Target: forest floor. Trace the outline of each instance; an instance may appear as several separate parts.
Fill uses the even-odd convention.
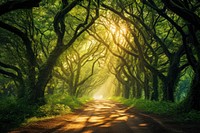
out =
[[[67,133],[107,133],[164,133],[200,133],[200,123],[183,123],[175,122],[169,117],[164,117],[156,115],[150,114],[141,113],[141,112],[133,108],[131,108],[116,102],[103,100],[96,100],[89,103],[82,108],[84,109],[77,110],[73,113],[62,116],[58,116],[58,117],[41,121],[30,123],[27,125],[16,129],[9,132],[12,133]]]

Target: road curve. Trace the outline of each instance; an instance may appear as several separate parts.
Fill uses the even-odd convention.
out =
[[[167,129],[161,124],[150,118],[134,112],[132,109],[123,105],[112,101],[104,100],[95,100],[97,101],[89,102],[87,105],[84,109],[84,110],[79,113],[71,114],[61,117],[32,124],[25,127],[20,128],[10,132],[11,133],[39,133],[37,132],[44,133],[166,133],[173,132]]]

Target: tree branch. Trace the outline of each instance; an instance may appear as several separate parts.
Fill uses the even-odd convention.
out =
[[[28,58],[30,63],[33,65],[35,65],[36,61],[35,56],[33,50],[31,46],[31,42],[29,38],[28,39],[27,35],[17,28],[13,26],[7,24],[1,21],[0,22],[0,27],[9,31],[13,33],[22,39],[24,46],[25,44],[26,50],[26,54]]]
[[[2,69],[0,69],[0,74],[4,74],[2,75],[7,76],[13,78],[14,80],[19,78],[18,77],[16,74],[9,72],[6,71]]]
[[[19,1],[15,0],[11,0],[13,1],[8,1],[0,5],[0,10],[1,8],[0,12],[0,16],[11,11],[13,11],[19,9],[29,9],[33,7],[39,7],[39,3],[43,0],[17,0]]]

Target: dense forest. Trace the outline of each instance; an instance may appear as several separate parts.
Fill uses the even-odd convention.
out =
[[[48,103],[47,96],[58,94],[67,97],[71,96],[74,99],[86,96],[108,97],[115,96],[123,97],[127,99],[143,99],[157,101],[165,101],[179,103],[181,110],[188,111],[195,110],[200,111],[200,2],[197,0],[16,0],[0,0],[0,96],[2,109],[12,109],[13,105],[9,104],[10,100],[26,106],[42,106]]]

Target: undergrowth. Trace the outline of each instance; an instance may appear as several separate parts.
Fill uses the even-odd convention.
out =
[[[179,109],[180,105],[181,104],[176,103],[160,101],[153,101],[141,99],[127,99],[120,97],[114,97],[111,99],[122,103],[128,106],[134,107],[139,110],[146,113],[150,113],[165,116],[170,116],[174,121],[181,122],[200,122],[200,111],[191,110],[190,112],[185,112]]]
[[[10,96],[12,97],[7,97],[1,98],[0,103],[0,130],[1,132],[5,132],[10,129],[19,126],[25,119],[33,116],[36,115],[37,110],[37,106],[33,106],[27,105],[27,103],[23,100],[18,100],[14,97]]]
[[[56,94],[52,95],[48,95],[46,98],[46,104],[42,106],[32,105],[28,105],[26,100],[18,100],[14,97],[9,97],[1,98],[0,101],[0,131],[2,132],[6,132],[10,130],[11,129],[18,127],[23,123],[23,125],[28,123],[31,122],[52,118],[58,115],[63,115],[69,113],[75,109],[79,108],[90,99],[87,97],[78,98],[72,97],[66,94]]]

